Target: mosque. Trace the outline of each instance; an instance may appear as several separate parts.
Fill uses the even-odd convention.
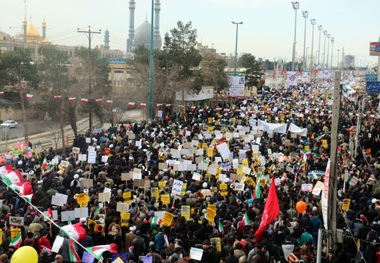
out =
[[[132,52],[134,48],[135,48],[141,45],[150,50],[151,30],[151,24],[146,20],[139,26],[135,29],[135,0],[129,0],[129,27],[127,43],[127,54]],[[153,43],[154,49],[160,49],[162,45],[162,39],[160,35],[160,24],[159,26],[160,18],[160,13],[161,7],[160,0],[155,0],[154,7],[154,19],[155,17],[154,25],[153,38],[154,42]]]

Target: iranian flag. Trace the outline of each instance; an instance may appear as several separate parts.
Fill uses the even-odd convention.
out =
[[[245,213],[241,222],[241,226],[246,226],[251,224],[249,223],[251,223],[247,214],[248,213]]]
[[[60,228],[62,232],[63,232],[69,237],[78,241],[84,240],[86,237],[86,231],[83,226],[82,223],[71,224],[71,220],[70,220],[68,225],[66,225]]]
[[[139,107],[142,108],[146,108],[147,104],[146,106],[146,103],[140,103]]]
[[[75,246],[75,241],[72,239],[70,239],[69,242],[69,247],[68,251],[70,262],[82,262],[82,261],[76,250],[74,244]]]
[[[162,107],[163,104],[156,104],[157,109],[158,108]]]
[[[182,105],[178,105],[178,108],[182,108],[181,109],[185,107]]]
[[[166,104],[166,108],[170,108],[171,106],[171,104]]]
[[[11,246],[15,248],[16,249],[20,247],[22,242],[22,240],[21,233],[20,233],[11,240],[9,245],[11,248]]]
[[[18,170],[13,171],[13,169],[11,165],[6,166],[0,167],[0,174],[3,182],[9,187],[14,190],[20,190],[24,183],[24,180],[22,175],[20,171]]]
[[[225,113],[231,112],[230,111],[230,109],[227,109],[227,108],[222,111]]]
[[[88,99],[86,98],[82,98],[81,97],[80,102],[85,103],[89,102],[88,101]]]
[[[128,105],[128,107],[134,107],[135,106],[135,102],[129,102]]]
[[[4,95],[4,91],[0,91],[0,96]]]
[[[103,99],[96,99],[95,102],[98,103],[102,102]]]
[[[221,234],[224,230],[224,229],[221,221],[218,221],[218,230]]]
[[[152,220],[151,225],[154,225],[152,226],[156,225],[160,225],[162,221],[158,216],[155,216]]]
[[[218,107],[214,110],[219,111],[221,111],[221,109],[222,108]]]
[[[32,99],[33,95],[31,94],[26,94],[26,99],[28,100]]]
[[[61,99],[61,96],[54,96],[53,98],[56,100]]]
[[[256,232],[255,235],[257,242],[259,242],[263,233],[266,229],[269,224],[280,214],[279,204],[278,201],[277,192],[274,180],[274,178],[272,175],[272,179],[267,199],[266,200],[264,209],[259,227]]]
[[[190,110],[191,109],[193,111],[197,108],[195,106],[191,106]]]
[[[239,207],[241,203],[241,200],[237,197],[235,197],[235,198],[236,203]]]
[[[74,102],[76,99],[76,97],[70,97],[68,98],[69,102]]]
[[[112,100],[108,100],[107,99],[106,104],[108,104],[108,105],[113,103],[113,101]]]
[[[100,259],[102,255],[105,251],[109,251],[111,253],[118,253],[118,245],[114,243],[110,243],[112,244],[104,245],[100,245],[87,248],[85,248],[92,252],[90,253],[98,259]]]
[[[159,143],[155,143],[153,146],[157,151],[161,148],[160,144]]]

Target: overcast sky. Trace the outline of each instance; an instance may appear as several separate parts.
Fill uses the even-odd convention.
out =
[[[198,41],[205,45],[216,47],[217,52],[234,53],[235,47],[235,27],[230,21],[244,22],[239,28],[238,53],[250,53],[258,57],[271,60],[281,58],[291,62],[292,55],[295,19],[295,13],[291,1],[283,0],[161,0],[160,27],[161,37],[166,32],[175,27],[177,21],[192,22],[193,26],[198,32]],[[296,49],[297,57],[302,57],[304,45],[304,33],[305,19],[302,15],[302,11],[308,10],[309,14],[306,29],[306,47],[310,56],[312,41],[312,27],[309,19],[314,18],[317,22],[314,32],[314,55],[318,51],[319,41],[319,34],[318,25],[322,25],[335,40],[334,44],[329,46],[329,61],[333,51],[333,64],[336,65],[338,50],[341,58],[343,46],[346,54],[355,55],[357,65],[363,65],[377,63],[377,58],[369,56],[369,42],[378,40],[380,33],[380,23],[378,12],[379,0],[367,0],[363,1],[351,0],[304,0],[299,2]],[[90,25],[92,29],[110,30],[111,49],[126,50],[126,41],[128,33],[129,19],[129,0],[26,0],[26,12],[27,20],[32,22],[41,31],[41,25],[44,18],[47,23],[47,36],[55,44],[80,45],[88,46],[87,37],[83,34],[77,33],[77,29],[86,30]],[[0,0],[0,30],[13,35],[20,32],[23,19],[25,15],[25,7],[24,0]],[[135,27],[144,22],[147,17],[150,22],[151,0],[136,0],[135,21]],[[103,35],[94,35],[93,46],[103,44]],[[324,37],[322,33],[321,42],[321,56],[324,52]],[[326,43],[326,56],[328,47]]]

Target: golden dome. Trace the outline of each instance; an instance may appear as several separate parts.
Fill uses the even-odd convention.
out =
[[[46,37],[45,37],[42,42],[46,44],[51,43],[51,41]]]
[[[30,22],[27,25],[27,42],[40,42],[41,38],[40,34],[37,28]]]

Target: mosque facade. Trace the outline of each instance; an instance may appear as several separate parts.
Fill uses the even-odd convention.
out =
[[[129,25],[126,54],[132,53],[133,49],[134,49],[141,45],[150,50],[151,32],[151,24],[146,20],[140,25],[135,29],[135,14],[136,4],[135,0],[129,0]],[[153,43],[154,49],[160,49],[162,46],[162,39],[160,35],[160,17],[161,5],[160,0],[155,0],[154,5],[154,22],[153,39]]]

